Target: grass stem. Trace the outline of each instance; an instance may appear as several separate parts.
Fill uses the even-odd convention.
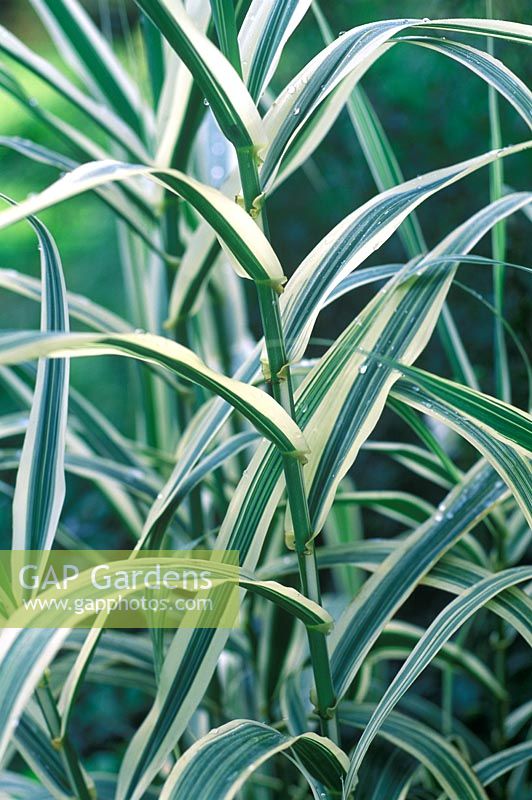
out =
[[[312,537],[311,523],[301,463],[290,456],[284,456],[283,460],[287,497],[292,518],[302,593],[314,602],[321,603],[319,576]],[[292,382],[285,345],[278,295],[274,288],[266,285],[257,285],[257,291],[271,378],[273,396],[295,420],[296,416]],[[320,717],[322,733],[337,742],[338,732],[334,711],[336,699],[332,678],[326,638],[323,633],[308,631],[309,648],[315,684],[317,710]],[[238,156],[245,206],[249,213],[256,209],[256,200],[261,194],[259,178],[255,155],[251,149],[239,151]],[[261,220],[265,234],[269,234],[266,211],[263,204]]]
[[[77,754],[67,734],[61,734],[61,718],[51,689],[47,672],[45,672],[40,685],[36,692],[37,699],[45,720],[52,742],[53,747],[59,752],[75,797],[81,800],[94,800],[95,795],[94,788],[89,787]]]

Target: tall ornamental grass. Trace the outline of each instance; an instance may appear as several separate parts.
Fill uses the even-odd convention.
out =
[[[513,403],[509,351],[527,356],[505,318],[505,274],[525,267],[507,262],[508,218],[529,224],[531,194],[506,185],[503,165],[508,157],[526,168],[532,94],[522,80],[494,55],[502,39],[526,55],[532,26],[493,18],[489,2],[485,19],[386,19],[331,33],[327,4],[300,0],[136,0],[139,22],[126,43],[135,63],[135,78],[79,0],[28,0],[60,53],[60,67],[5,28],[0,29],[0,87],[39,123],[45,143],[2,135],[1,148],[58,170],[45,190],[3,199],[0,228],[26,220],[40,249],[41,279],[0,268],[0,288],[40,304],[40,329],[3,330],[0,336],[0,379],[16,399],[18,411],[0,417],[2,492],[12,499],[12,525],[2,545],[18,550],[96,547],[89,536],[81,542],[61,514],[71,474],[91,482],[120,520],[116,541],[128,541],[131,551],[198,547],[239,552],[242,589],[238,628],[132,632],[38,628],[4,629],[0,636],[0,795],[12,798],[94,798],[182,800],[230,798],[525,799],[529,790],[531,702],[519,692],[531,637],[530,567],[525,565],[531,525],[530,415]],[[433,170],[405,182],[392,145],[360,83],[373,64],[406,41],[478,75],[492,146],[459,163],[435,163]],[[292,173],[306,166],[344,109],[376,183],[372,198],[343,218],[307,255],[288,278],[270,239],[267,205]],[[39,221],[40,212],[92,191],[115,222],[126,314],[122,318],[90,298],[69,292],[54,234]],[[118,773],[94,772],[76,732],[75,711],[108,684],[137,687],[146,699],[144,718],[132,733],[126,706]],[[462,264],[469,277],[494,274],[484,352],[496,377],[493,395],[486,392],[468,355],[472,329],[457,324],[447,298]],[[134,436],[101,413],[102,385],[82,393],[68,380],[71,359],[109,355],[128,359],[127,409]],[[481,169],[486,190],[475,196],[475,211],[433,247],[427,246],[415,208]],[[305,14],[317,25],[324,45],[277,94],[270,85],[278,64]],[[320,314],[334,302],[348,324],[320,350],[312,344]],[[483,730],[467,727],[457,689],[465,682],[481,700]],[[502,135],[498,111],[504,103],[524,121],[522,140],[510,145]],[[366,260],[393,236],[401,237],[402,263],[367,266]],[[34,100],[25,83],[36,78],[61,97],[60,116]],[[361,527],[360,506],[396,522],[397,535],[381,538],[378,525]],[[442,343],[439,371],[415,366],[430,340]],[[448,445],[447,429],[475,453],[465,469]],[[361,286],[371,287],[371,298],[356,316],[348,312]],[[398,434],[385,441],[373,432],[384,414]],[[428,596],[431,618],[422,625],[408,621]],[[378,469],[388,459],[397,482],[383,488]],[[357,457],[364,450],[364,482],[374,488],[358,490]],[[491,258],[474,254],[478,242],[491,237]],[[421,689],[431,675],[431,700]],[[260,341],[250,333],[260,319]]]

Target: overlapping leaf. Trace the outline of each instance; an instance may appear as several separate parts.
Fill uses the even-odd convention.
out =
[[[197,28],[186,12],[181,0],[135,0],[141,9],[148,15],[190,71],[211,107],[222,130],[228,139],[237,147],[262,149],[266,143],[266,134],[259,114],[245,86],[235,70],[219,51]]]
[[[347,795],[356,784],[356,775],[365,753],[380,726],[403,694],[423,670],[440,648],[465,621],[488,601],[502,590],[532,578],[532,568],[512,568],[484,580],[456,599],[437,616],[414,649],[385,693],[371,717],[353,754],[343,792]],[[529,640],[532,645],[532,626],[529,626]]]
[[[173,193],[189,201],[209,223],[234,257],[240,273],[252,277],[258,281],[269,283],[277,287],[281,286],[285,279],[279,262],[270,244],[260,229],[242,208],[217,191],[176,170],[159,169],[107,160],[82,165],[63,177],[42,192],[28,199],[17,206],[0,214],[0,228],[6,227],[23,218],[89,190],[97,188],[114,181],[124,181],[135,177],[140,178],[150,177]]]
[[[153,363],[166,368],[186,379],[203,386],[224,398],[251,420],[262,433],[275,442],[283,452],[291,453],[300,458],[307,448],[304,438],[297,426],[289,416],[269,395],[254,387],[226,377],[211,370],[192,351],[168,339],[150,334],[86,334],[52,335],[19,332],[0,337],[0,363],[9,364],[17,363],[46,355],[58,357],[68,355],[74,357],[107,354],[119,354]]]
[[[67,358],[53,361],[39,360],[33,400],[19,465],[13,503],[13,549],[22,550],[50,549],[56,533],[65,495],[64,458],[68,402],[69,366]],[[67,332],[69,328],[67,300],[61,261],[54,241],[45,227],[37,219],[29,218],[38,238],[41,255],[42,292],[41,319],[41,331],[46,332]]]
[[[265,761],[278,753],[286,752],[294,757],[295,763],[303,769],[303,774],[312,776],[311,783],[325,784],[339,790],[345,771],[346,755],[329,740],[312,733],[289,737],[264,724],[248,720],[235,720],[211,732],[192,747],[179,760],[164,786],[161,796],[162,800],[185,800],[199,785],[210,798],[228,800],[236,795],[248,776]]]

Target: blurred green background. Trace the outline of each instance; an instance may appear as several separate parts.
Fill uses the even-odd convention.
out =
[[[487,88],[483,81],[442,55],[403,43],[382,57],[361,82],[371,99],[392,142],[406,178],[477,155],[489,148]],[[346,112],[342,114],[307,168],[293,175],[268,203],[274,244],[288,275],[335,224],[377,192]],[[40,215],[58,242],[69,290],[83,294],[121,315],[126,309],[112,212],[93,197],[86,195]],[[129,738],[145,707],[145,699],[130,690],[103,689],[96,707],[80,699],[84,712],[77,725],[79,742],[92,753],[92,768],[108,766],[110,742]],[[438,17],[485,16],[484,0],[323,0],[321,6],[335,33],[372,20],[400,17]],[[128,369],[121,358],[74,359],[71,381],[127,434],[132,435]],[[454,227],[488,202],[489,171],[482,170],[423,205],[418,215],[429,246],[435,244]],[[493,392],[492,317],[479,301],[455,287],[449,299],[484,390]],[[98,527],[102,535],[115,533],[116,521],[98,493],[78,480],[70,480],[65,516],[66,524],[76,525],[75,534],[82,536]],[[0,192],[18,200],[45,187],[58,173],[0,147]],[[0,0],[1,23],[54,63],[62,63],[28,2]],[[40,270],[35,234],[23,223],[0,233],[0,268],[11,268],[36,277]],[[290,42],[272,85],[279,90],[324,45],[310,12]],[[60,143],[6,95],[0,95],[0,135],[21,136],[61,150]],[[524,342],[529,338],[532,303],[526,276],[517,270],[507,270],[506,318]],[[128,60],[122,37],[129,27],[136,28],[136,11],[133,2],[110,2],[111,14],[101,13],[106,4],[83,2]],[[375,289],[364,287],[322,315],[315,335],[333,339],[369,299]],[[408,488],[408,475],[383,462],[372,461],[370,469],[363,453],[356,467],[361,488]],[[0,289],[0,328],[37,327],[39,312],[37,305]],[[509,220],[507,260],[520,264],[528,264],[529,223],[522,215]],[[28,92],[47,108],[59,114],[64,107],[60,97],[14,64],[13,69]],[[526,48],[497,40],[496,55],[525,81],[530,77]],[[459,277],[489,301],[492,297],[490,268],[466,264]],[[500,105],[504,145],[526,139],[526,126],[502,99]],[[526,0],[494,0],[495,16],[532,23],[532,5]],[[510,348],[515,403],[527,403],[526,371],[514,346]],[[515,189],[526,189],[526,155],[505,160],[505,181]],[[406,260],[399,238],[394,237],[368,261],[368,265]],[[447,366],[435,337],[419,363],[445,375]],[[128,704],[130,717],[108,715],[105,729],[96,735],[91,714]],[[408,438],[408,432],[397,429],[397,419],[389,413],[380,424],[375,435]],[[8,507],[4,501],[0,521],[7,534]],[[383,520],[367,514],[372,535]],[[6,394],[0,401],[2,411],[16,408]],[[490,255],[488,239],[475,252]],[[466,448],[459,456],[466,464],[470,454]],[[466,701],[474,704],[477,698],[469,694]],[[427,483],[427,499],[434,499]]]

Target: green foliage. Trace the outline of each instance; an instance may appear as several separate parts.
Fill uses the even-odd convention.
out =
[[[6,205],[0,211],[0,299],[5,312],[0,339],[0,380],[7,391],[0,415],[2,548],[228,549],[240,552],[242,604],[240,628],[139,632],[5,629],[0,634],[0,796],[12,798],[191,798],[378,798],[521,799],[528,791],[530,705],[522,695],[532,638],[528,556],[532,513],[530,368],[525,348],[506,316],[508,275],[528,273],[512,243],[530,223],[531,194],[521,184],[531,142],[532,93],[516,72],[532,39],[532,26],[498,18],[498,9],[430,10],[434,17],[392,17],[388,2],[355,4],[283,0],[188,2],[171,0],[101,3],[98,25],[91,4],[73,0],[30,0],[40,25],[37,39],[0,27],[0,90],[7,109],[0,133]],[[473,81],[476,112],[464,107],[456,81],[440,116],[457,154],[443,164],[437,141],[428,164],[429,101],[402,81],[403,66],[420,72],[428,62],[438,64],[430,94],[446,92],[458,75]],[[493,298],[473,325],[454,306],[463,273],[484,288],[491,269]],[[345,130],[376,185],[355,205],[347,161],[332,145]],[[411,153],[397,146],[379,105],[407,109]],[[285,256],[299,227],[317,224],[293,271]],[[121,19],[123,42],[112,41],[113,13]],[[35,241],[40,248],[40,277],[31,272]],[[371,102],[374,74],[382,77],[378,103]],[[451,191],[460,212],[443,212]],[[471,254],[491,236],[491,250]]]

